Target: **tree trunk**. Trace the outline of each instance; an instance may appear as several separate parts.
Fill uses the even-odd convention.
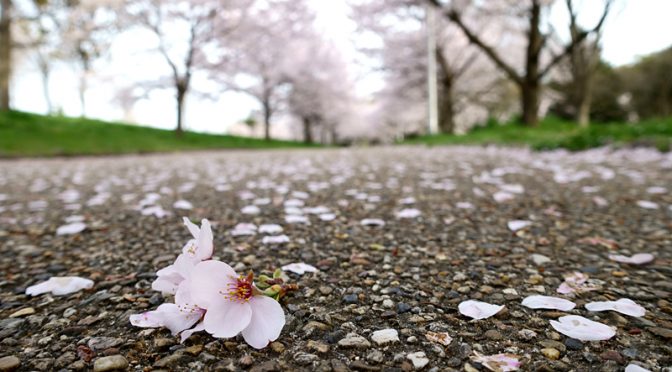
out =
[[[271,112],[270,105],[266,100],[262,105],[264,125],[264,139],[268,142],[271,138],[270,132],[271,118]]]
[[[540,62],[540,56],[545,40],[540,30],[541,14],[541,5],[537,0],[533,0],[530,12],[528,36],[528,44],[526,54],[526,68],[521,87],[522,109],[523,123],[529,126],[536,126],[538,123],[538,112],[541,89]]]
[[[51,100],[49,90],[49,86],[50,70],[49,65],[45,58],[40,57],[39,63],[39,67],[41,76],[42,84],[43,94],[47,107],[47,113],[50,114],[54,113],[53,104]]]
[[[454,117],[455,115],[453,83],[451,76],[444,76],[441,81],[441,90],[439,111],[439,124],[441,133],[448,134],[453,134],[455,130],[455,124]]]
[[[528,81],[521,86],[521,97],[522,119],[523,123],[528,126],[536,126],[538,122],[539,99],[541,90],[538,82]]]
[[[312,144],[313,142],[311,127],[311,122],[309,118],[305,117],[301,120],[303,120],[303,122],[304,142],[307,144]]]
[[[176,100],[177,108],[177,126],[175,130],[176,137],[181,137],[183,134],[183,127],[184,105],[184,101],[186,90],[178,85],[177,90]]]
[[[0,5],[0,90],[0,111],[9,111],[10,107],[10,84],[12,65],[12,47],[11,24],[11,16],[12,0],[1,0]]]
[[[581,93],[578,97],[576,117],[575,119],[581,127],[588,127],[590,122],[590,111],[592,100],[592,76],[589,75],[585,77],[584,85]]]

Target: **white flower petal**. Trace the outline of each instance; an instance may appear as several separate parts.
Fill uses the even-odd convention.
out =
[[[475,300],[469,300],[461,302],[458,306],[458,309],[461,314],[472,318],[476,320],[486,319],[496,314],[505,307],[502,305],[495,305]]]
[[[583,317],[575,315],[569,315],[558,318],[558,321],[551,320],[550,323],[555,330],[569,337],[584,341],[592,341],[607,340],[611,338],[615,335],[615,330],[607,325],[587,319]]]
[[[290,271],[296,274],[302,275],[307,272],[314,272],[318,271],[318,269],[311,265],[303,263],[293,263],[286,265],[282,266],[282,270],[285,271]]]
[[[269,342],[276,340],[279,336],[285,324],[285,315],[279,303],[273,299],[265,296],[255,296],[250,299],[250,306],[252,309],[252,316],[248,326],[242,332],[243,337],[249,345],[257,349],[261,349],[267,346]]]
[[[551,309],[563,311],[570,311],[577,305],[571,301],[557,297],[537,295],[527,296],[522,302],[522,305],[532,309]]]
[[[609,259],[616,262],[636,265],[640,265],[648,263],[654,260],[655,256],[649,253],[640,253],[632,255],[631,257],[621,255],[609,255]]]
[[[512,221],[508,221],[507,225],[510,230],[514,232],[527,227],[533,224],[529,221],[525,220],[510,220]]]
[[[86,224],[82,222],[74,222],[59,227],[56,232],[57,235],[66,235],[75,234],[80,232],[86,229]]]
[[[590,311],[596,312],[605,311],[615,311],[627,315],[635,317],[640,317],[644,316],[646,312],[645,308],[639,305],[633,301],[629,299],[624,298],[616,301],[609,301],[593,302],[585,304],[585,308]]]
[[[68,277],[51,277],[48,281],[31,286],[26,289],[26,295],[34,296],[45,293],[50,292],[55,295],[65,295],[79,291],[83,289],[89,289],[93,287],[94,283],[92,280],[74,276]]]

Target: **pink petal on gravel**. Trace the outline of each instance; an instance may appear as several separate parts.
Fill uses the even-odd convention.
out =
[[[552,327],[557,331],[569,337],[577,339],[581,341],[594,341],[607,340],[611,338],[615,335],[615,330],[607,325],[587,319],[583,317],[575,315],[569,315],[558,318],[558,321],[551,320],[550,322]]]
[[[476,320],[486,319],[496,314],[505,307],[502,305],[495,305],[479,301],[473,300],[462,301],[458,306],[459,312],[463,315],[470,317]]]

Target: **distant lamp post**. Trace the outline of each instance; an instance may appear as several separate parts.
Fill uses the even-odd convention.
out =
[[[439,132],[438,117],[438,104],[437,81],[436,41],[436,24],[435,11],[432,5],[427,4],[425,9],[426,21],[427,57],[427,68],[428,110],[428,134],[436,134]]]

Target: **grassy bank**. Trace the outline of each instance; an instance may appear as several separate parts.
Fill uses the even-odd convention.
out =
[[[110,123],[96,120],[55,116],[45,116],[20,112],[0,113],[0,157],[53,156],[118,154],[133,153],[167,152],[187,150],[222,149],[248,149],[306,147],[302,143],[287,141],[268,141],[243,137],[185,132],[181,138],[177,138],[173,131],[156,129],[120,123]]]
[[[662,151],[669,151],[672,147],[672,118],[646,121],[634,124],[619,123],[593,124],[587,128],[581,128],[574,123],[563,121],[553,118],[546,118],[536,127],[527,127],[517,123],[495,124],[477,128],[464,135],[445,135],[423,136],[403,141],[407,144],[445,145],[452,144],[478,144],[483,145],[490,144],[528,146],[536,150],[564,148],[574,151],[607,145],[622,146],[648,146],[655,147]]]

